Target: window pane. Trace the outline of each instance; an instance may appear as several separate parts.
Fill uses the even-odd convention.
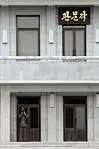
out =
[[[30,127],[33,128],[39,128],[38,125],[39,127],[38,122],[38,108],[37,107],[33,107],[31,108],[30,109],[30,119],[31,123],[30,121]]]
[[[76,130],[77,136],[76,134],[77,138],[77,141],[86,141],[86,133],[85,120],[85,106],[77,106],[76,109]]]
[[[64,55],[67,56],[72,56],[73,54],[73,30],[66,30],[64,34],[65,34],[64,41]]]
[[[76,33],[76,55],[79,56],[84,56],[85,55],[84,51],[85,53],[85,48],[84,35],[84,30],[77,30]]]
[[[17,28],[39,28],[39,17],[18,17],[17,20]]]
[[[66,96],[62,97],[64,98],[64,104],[86,104],[87,97],[85,96]]]
[[[18,55],[21,56],[38,56],[38,43],[39,45],[38,40],[38,31],[18,31]]]
[[[65,116],[66,124],[66,128],[73,128],[73,107],[66,107],[66,118]]]

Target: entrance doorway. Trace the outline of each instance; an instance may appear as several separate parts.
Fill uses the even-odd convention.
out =
[[[77,97],[79,96],[75,97],[74,96],[70,97],[72,96],[67,97],[69,96],[65,96],[63,97],[64,103],[64,108],[63,112],[64,118],[64,141],[86,141],[87,139],[87,130],[86,132],[87,126],[87,112],[86,114],[87,110],[86,104],[87,102],[85,101],[87,101],[86,97]]]
[[[86,54],[86,39],[85,26],[74,26],[68,27],[64,26],[63,29],[63,56],[85,56]]]
[[[41,137],[40,136],[40,97],[17,97],[18,101],[17,112],[17,137],[18,135],[17,139],[19,142],[36,141],[40,141]]]

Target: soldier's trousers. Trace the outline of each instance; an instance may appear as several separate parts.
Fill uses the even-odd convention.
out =
[[[27,140],[27,127],[20,127],[19,137],[19,141],[22,142],[26,142]]]

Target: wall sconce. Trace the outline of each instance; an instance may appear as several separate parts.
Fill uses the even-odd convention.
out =
[[[96,29],[96,43],[99,43],[99,29]]]
[[[54,108],[55,106],[55,97],[54,92],[52,95],[52,92],[49,96],[49,106],[50,108]]]
[[[52,44],[54,43],[53,32],[53,30],[49,30],[49,43]]]
[[[4,29],[3,32],[3,44],[7,44],[8,42],[8,34],[6,29]]]

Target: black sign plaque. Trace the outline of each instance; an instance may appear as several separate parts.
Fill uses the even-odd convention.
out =
[[[58,21],[59,25],[89,25],[90,23],[90,7],[61,7],[59,8],[58,9]]]

